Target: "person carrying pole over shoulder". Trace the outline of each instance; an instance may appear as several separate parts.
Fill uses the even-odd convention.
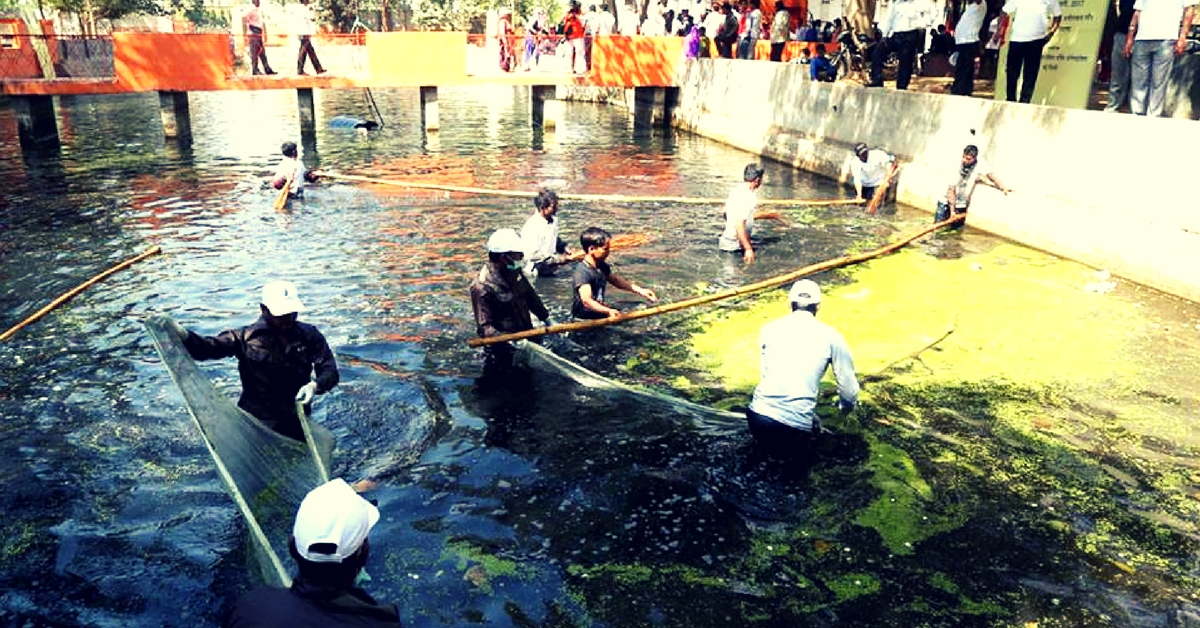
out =
[[[470,294],[479,336],[485,337],[501,335],[533,329],[531,313],[535,315],[547,326],[551,325],[549,313],[539,296],[523,273],[524,246],[520,236],[514,229],[498,229],[487,240],[488,260],[470,286]],[[510,343],[498,343],[485,346],[484,372],[488,374],[502,374],[513,366],[514,349]]]
[[[621,315],[621,311],[604,303],[606,286],[611,285],[619,289],[635,293],[652,302],[659,301],[654,291],[641,286],[613,273],[607,261],[609,255],[612,236],[606,230],[596,227],[589,227],[580,235],[580,243],[584,253],[582,261],[576,266],[573,276],[574,292],[573,296],[572,315],[575,319],[593,319],[616,318]]]

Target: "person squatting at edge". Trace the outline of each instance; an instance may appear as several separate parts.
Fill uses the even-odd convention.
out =
[[[743,183],[737,185],[731,190],[724,207],[725,226],[718,243],[721,251],[734,253],[742,252],[745,263],[753,263],[756,255],[751,242],[754,228],[754,217],[757,201],[755,192],[761,185],[763,178],[763,169],[758,163],[751,163],[744,168]]]
[[[524,252],[521,238],[514,229],[498,229],[487,240],[488,260],[470,286],[470,294],[479,336],[483,338],[533,329],[531,311],[547,326],[551,324],[548,310],[522,271]],[[484,372],[494,372],[506,370],[512,366],[514,350],[510,343],[497,343],[485,346]]]
[[[214,337],[198,335],[175,323],[173,329],[193,359],[204,361],[232,357],[237,357],[242,390],[238,406],[278,433],[302,442],[306,439],[295,409],[295,402],[302,402],[308,414],[315,396],[326,393],[337,385],[340,378],[335,358],[324,337],[315,326],[297,321],[297,314],[305,310],[294,285],[287,281],[273,281],[263,286],[259,319],[249,326],[223,332]]]
[[[281,161],[271,182],[272,187],[276,189],[283,189],[290,181],[289,196],[302,197],[304,183],[312,183],[318,180],[317,175],[307,170],[303,163],[299,158],[297,145],[293,142],[284,142],[281,147],[281,151],[284,157]]]
[[[519,235],[525,248],[525,272],[528,277],[552,276],[558,267],[571,261],[571,254],[565,242],[559,237],[560,226],[556,218],[559,202],[559,198],[553,190],[541,189],[534,199],[535,211],[526,221]]]
[[[941,222],[950,218],[952,207],[954,215],[963,214],[967,212],[976,183],[982,178],[1006,195],[1013,190],[1004,186],[991,170],[990,166],[983,160],[978,157],[978,148],[974,145],[967,145],[964,149],[959,171],[953,178],[947,191],[945,199],[938,202],[934,222]],[[960,229],[965,223],[965,218],[955,226]]]
[[[755,389],[747,414],[748,428],[757,444],[771,455],[783,458],[808,458],[814,454],[813,442],[820,432],[820,422],[816,411],[820,381],[828,367],[832,365],[839,395],[838,408],[843,414],[851,412],[857,402],[859,388],[850,351],[844,337],[832,327],[815,319],[822,298],[819,286],[810,279],[796,281],[789,293],[791,313],[764,326],[760,334],[760,381]]]
[[[858,197],[866,201],[872,200],[879,185],[883,184],[887,177],[889,167],[895,167],[895,157],[879,149],[869,149],[867,144],[860,142],[854,145],[853,151],[857,159],[851,161],[851,172]]]
[[[366,563],[370,553],[369,533],[380,517],[377,507],[362,498],[340,477],[309,492],[299,506],[289,542],[289,552],[299,571],[290,588],[261,586],[241,596],[224,624],[226,628],[342,628],[401,627],[397,608],[391,604],[381,604],[355,585],[356,578]]]
[[[573,293],[572,316],[576,319],[593,319],[615,318],[620,316],[620,311],[604,303],[606,285],[610,284],[616,288],[634,293],[652,302],[657,302],[658,298],[654,292],[613,273],[609,265],[606,261],[609,256],[612,236],[606,231],[597,227],[589,227],[580,235],[580,243],[585,255],[581,263],[576,266],[573,275]]]

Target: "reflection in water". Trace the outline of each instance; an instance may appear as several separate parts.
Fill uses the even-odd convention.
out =
[[[804,475],[756,457],[741,426],[703,430],[679,415],[537,372],[500,386],[478,381],[480,355],[462,342],[474,333],[466,286],[483,261],[485,236],[500,227],[520,227],[533,202],[324,181],[282,213],[271,210],[274,192],[262,186],[278,159],[279,145],[298,136],[294,95],[283,91],[191,95],[194,140],[190,151],[163,142],[155,95],[66,99],[63,144],[56,154],[26,157],[0,144],[0,172],[6,183],[0,210],[0,321],[5,328],[97,271],[155,242],[167,253],[90,290],[0,347],[0,405],[5,553],[0,558],[0,621],[12,625],[216,626],[246,579],[244,531],[175,392],[136,320],[163,311],[200,333],[215,333],[255,312],[260,285],[277,277],[297,282],[308,309],[302,317],[323,329],[345,368],[344,383],[317,404],[315,417],[339,436],[334,468],[350,479],[377,477],[382,520],[373,535],[372,590],[399,603],[409,625],[963,625],[1052,616],[1057,606],[1018,578],[1065,588],[1077,574],[1071,558],[1045,565],[1062,543],[1016,516],[1014,495],[993,495],[973,477],[938,478],[980,509],[961,527],[936,540],[953,551],[897,557],[872,529],[849,519],[878,493],[864,478],[889,461],[867,460],[871,431],[847,429],[826,438],[819,473]],[[442,90],[438,133],[423,132],[416,89],[376,92],[386,127],[365,137],[326,129],[327,118],[361,112],[358,92],[319,92],[315,135],[301,138],[309,167],[396,179],[531,191],[548,184],[561,192],[723,197],[753,157],[702,139],[655,130],[636,133],[624,111],[574,104],[552,135],[529,127],[525,91]],[[572,244],[587,225],[653,237],[615,255],[616,272],[639,278],[667,302],[760,279],[879,243],[929,217],[906,212],[871,219],[852,207],[784,208],[790,227],[766,226],[758,261],[749,267],[715,252],[722,219],[714,205],[563,202],[562,237]],[[666,346],[694,323],[685,312],[607,329],[595,339],[556,339],[554,349],[594,370],[625,379],[643,349]],[[845,192],[811,175],[768,162],[763,197],[833,197]],[[566,320],[572,298],[569,272],[535,281],[555,320]],[[1096,589],[1066,617],[1099,623],[1090,612],[1116,598]],[[237,376],[229,364],[204,365],[220,389],[236,394]],[[926,241],[988,247],[992,241],[969,232]],[[644,380],[664,385],[677,375],[668,368]]]

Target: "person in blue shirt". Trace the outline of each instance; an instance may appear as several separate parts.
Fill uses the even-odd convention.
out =
[[[760,379],[746,413],[749,430],[758,445],[770,456],[803,461],[810,460],[814,453],[813,441],[820,432],[820,422],[816,411],[820,382],[827,369],[832,366],[839,396],[838,409],[845,414],[852,411],[858,400],[859,388],[850,351],[844,337],[832,327],[815,319],[822,298],[819,286],[810,279],[796,281],[789,293],[791,313],[764,326],[760,334]]]
[[[834,82],[837,76],[837,69],[829,60],[826,55],[826,49],[824,44],[816,44],[816,55],[810,60],[810,78],[815,81]]]

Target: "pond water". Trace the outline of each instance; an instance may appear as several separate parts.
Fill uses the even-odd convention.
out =
[[[873,625],[1004,625],[1054,608],[1069,573],[1046,567],[1035,538],[1008,547],[978,521],[957,531],[951,547],[977,545],[990,570],[941,555],[937,579],[878,548],[878,541],[848,523],[835,538],[818,534],[803,549],[770,539],[792,538],[820,486],[756,458],[740,425],[708,426],[546,373],[531,377],[524,388],[493,389],[479,384],[479,353],[464,344],[474,330],[466,287],[485,257],[482,244],[494,228],[521,226],[532,201],[325,182],[283,211],[272,210],[273,192],[262,188],[284,140],[299,141],[309,167],[384,178],[530,191],[546,185],[570,193],[723,197],[755,157],[692,135],[636,129],[621,109],[568,103],[566,121],[550,134],[528,128],[526,95],[518,89],[442,89],[440,133],[422,132],[416,90],[375,92],[386,125],[366,138],[323,126],[335,114],[366,115],[368,105],[360,92],[318,92],[316,136],[298,138],[295,99],[291,91],[191,95],[194,142],[188,149],[163,141],[153,95],[62,99],[60,150],[24,156],[13,140],[0,147],[0,175],[7,182],[0,205],[0,328],[14,324],[95,273],[156,244],[165,252],[93,287],[0,346],[1,504],[0,617],[7,625],[216,626],[237,594],[249,587],[245,528],[139,320],[167,312],[195,331],[212,334],[255,319],[260,285],[277,277],[295,281],[308,308],[302,319],[319,326],[339,356],[344,383],[318,405],[316,417],[340,439],[334,471],[350,480],[372,476],[383,518],[372,536],[369,591],[399,604],[405,625],[590,626]],[[749,268],[714,251],[721,221],[717,205],[564,201],[559,216],[568,242],[587,226],[649,236],[649,244],[613,252],[614,269],[655,289],[664,302],[749,282],[877,244],[929,220],[928,215],[905,209],[872,218],[849,206],[782,209],[787,225],[762,220],[760,260]],[[587,342],[555,338],[548,345],[609,376],[622,377],[621,364],[683,336],[690,320],[682,314],[612,328]],[[819,177],[767,162],[763,198],[832,198],[850,192]],[[569,318],[570,279],[566,274],[536,282],[556,321]],[[851,476],[866,457],[860,444],[847,440],[826,453]],[[951,593],[957,576],[987,580],[970,609]],[[232,361],[204,365],[222,389],[237,394],[236,367]],[[1064,611],[1062,625],[1104,624],[1091,607]],[[450,425],[417,424],[432,400],[445,406]],[[797,551],[828,572],[824,578],[797,570]],[[16,123],[4,108],[0,128],[13,139]],[[618,308],[640,307],[637,297],[615,293]],[[987,247],[994,239],[968,233],[968,244]],[[997,519],[1008,503],[997,497]]]

